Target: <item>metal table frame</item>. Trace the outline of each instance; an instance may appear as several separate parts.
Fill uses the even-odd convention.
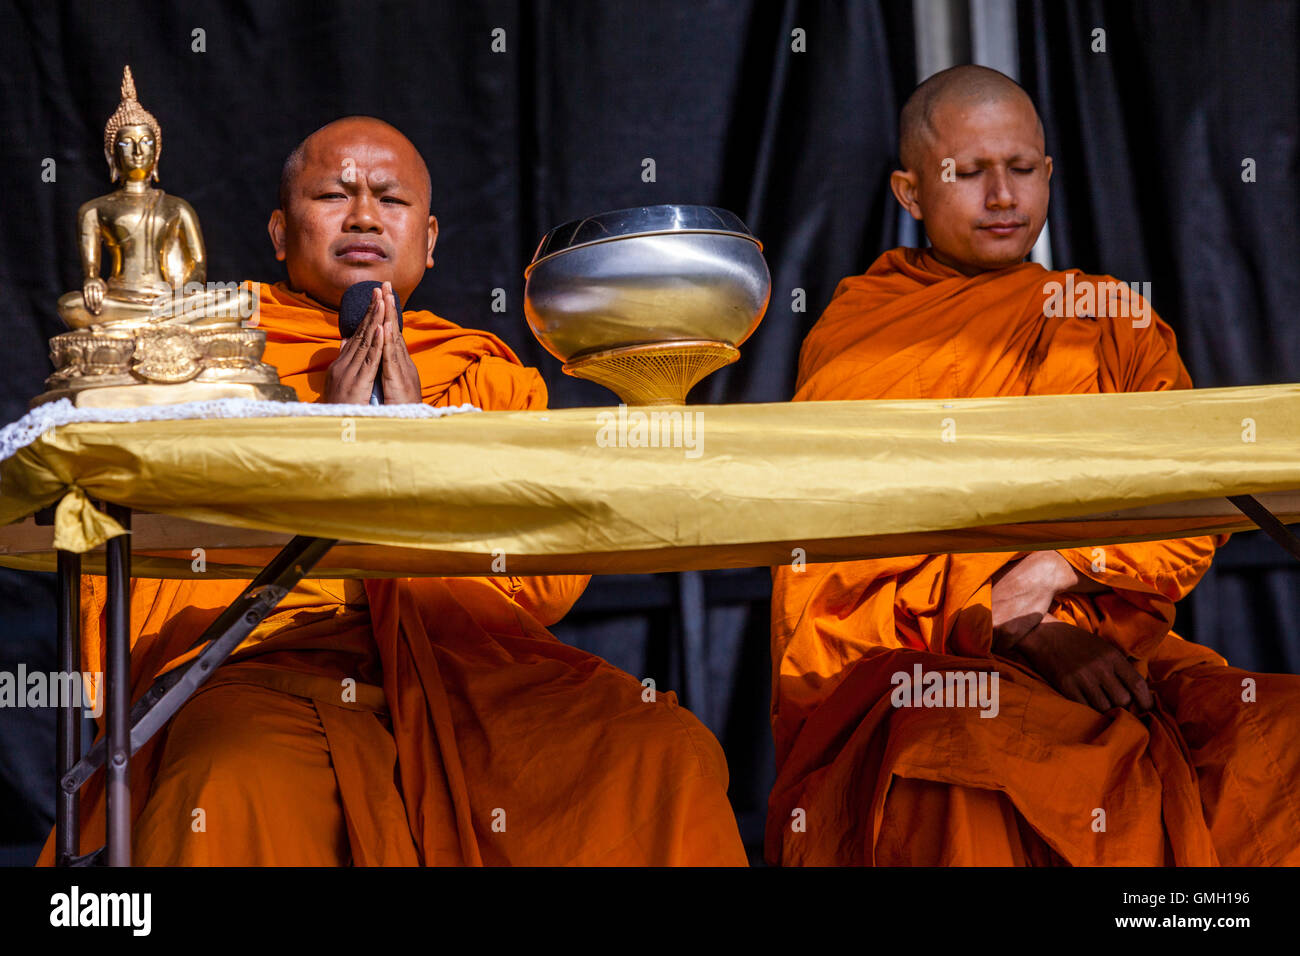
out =
[[[130,640],[131,508],[105,501],[101,507],[127,531],[106,543],[106,641],[104,693],[105,732],[85,754],[81,754],[82,706],[73,694],[63,701],[57,714],[57,789],[55,866],[131,866],[130,758],[163,726],[338,541],[302,535],[294,536],[190,647],[208,644],[191,662],[156,679],[139,701],[131,707]],[[80,613],[81,555],[61,550],[57,554],[57,629],[59,665],[63,673],[81,672]],[[106,763],[106,845],[81,855],[79,790],[88,778]],[[1288,552],[1300,560],[1300,542],[1279,519],[1251,496],[1233,496],[1228,499]],[[688,682],[692,673],[701,679],[704,636],[696,626],[685,635]],[[687,573],[681,577],[679,598],[685,608],[699,609],[702,599],[700,574]],[[690,696],[703,700],[702,688],[690,687]]]
[[[209,645],[188,664],[159,677],[135,705],[131,706],[130,642],[131,508],[107,502],[104,510],[129,533],[110,539],[106,546],[107,593],[104,692],[105,732],[86,754],[81,755],[82,704],[71,694],[60,706],[57,722],[58,780],[55,834],[55,862],[57,866],[131,865],[130,758],[159,730],[335,544],[337,540],[295,535],[191,646]],[[80,609],[81,555],[60,550],[57,555],[58,612],[57,616],[59,665],[64,673],[80,672]],[[86,780],[106,763],[106,845],[81,856],[79,790]]]

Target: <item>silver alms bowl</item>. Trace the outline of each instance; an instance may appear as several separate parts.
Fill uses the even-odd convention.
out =
[[[660,205],[613,211],[568,223],[551,230],[543,239],[526,273],[525,313],[533,333],[550,353],[564,362],[595,352],[644,344],[710,340],[738,347],[755,330],[768,304],[771,281],[760,243],[734,214],[710,206]]]

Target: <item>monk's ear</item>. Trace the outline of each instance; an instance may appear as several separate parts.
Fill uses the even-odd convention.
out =
[[[431,215],[428,222],[428,239],[426,265],[426,269],[433,267],[434,263],[432,254],[438,237],[438,223],[436,217]]]
[[[890,182],[891,189],[897,200],[917,222],[922,220],[921,208],[917,198],[918,176],[913,172],[904,170],[896,170],[891,173]]]
[[[283,211],[278,208],[272,212],[268,225],[268,231],[275,250],[275,256],[278,261],[284,261],[286,257],[286,223]]]

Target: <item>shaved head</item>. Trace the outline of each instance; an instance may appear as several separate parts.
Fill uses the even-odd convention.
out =
[[[918,86],[900,116],[900,168],[890,174],[891,189],[899,202],[924,228],[934,259],[967,275],[1016,266],[1028,256],[1046,220],[1053,160],[1045,152],[1043,126],[1031,99],[1019,85],[998,71],[966,64],[937,73]]]
[[[903,169],[916,171],[925,160],[926,153],[936,138],[936,115],[942,107],[952,106],[960,110],[977,105],[1018,101],[1027,104],[1038,118],[1031,99],[1020,85],[1000,72],[989,68],[975,65],[959,65],[937,73],[920,84],[909,98],[900,115],[899,141],[900,161]],[[1038,132],[1042,137],[1042,125],[1039,119]]]
[[[279,203],[281,210],[286,209],[297,177],[301,172],[313,142],[321,138],[327,138],[341,126],[354,128],[359,131],[368,129],[382,136],[405,144],[423,172],[426,196],[430,197],[431,210],[431,179],[426,163],[417,149],[401,131],[386,122],[375,117],[360,115],[341,117],[321,127],[302,140],[286,158],[282,167],[279,185]]]

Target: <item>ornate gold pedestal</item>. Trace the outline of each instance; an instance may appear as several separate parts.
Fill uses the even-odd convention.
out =
[[[226,398],[297,401],[295,390],[279,384],[276,369],[259,361],[265,347],[265,331],[257,329],[193,329],[177,325],[156,325],[123,329],[116,326],[82,329],[57,335],[50,340],[51,360],[57,371],[45,381],[47,391],[30,402],[30,407],[68,397],[77,407],[125,407]]]
[[[562,367],[566,374],[596,382],[612,390],[628,405],[684,405],[690,389],[707,375],[739,359],[739,350],[729,343],[715,340],[683,340],[630,346],[599,351],[576,357]]]

